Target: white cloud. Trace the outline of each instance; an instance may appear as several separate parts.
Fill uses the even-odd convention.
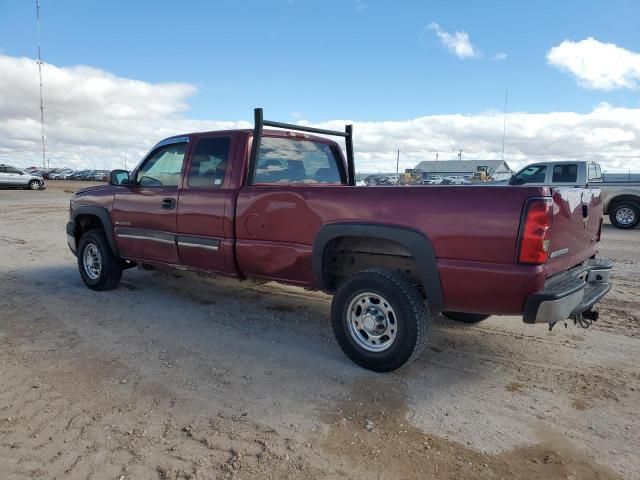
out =
[[[450,34],[442,29],[440,25],[432,21],[427,27],[428,29],[433,31],[444,46],[452,53],[461,59],[471,58],[479,56],[479,52],[472,44],[467,33],[463,31],[457,31],[453,34]]]
[[[52,166],[74,166],[92,168],[120,168],[125,154],[131,165],[139,160],[152,144],[170,135],[194,131],[250,127],[248,122],[214,120],[206,121],[188,119],[187,99],[197,93],[194,86],[181,83],[151,83],[121,78],[99,69],[87,67],[60,67],[44,65],[47,144]],[[608,168],[627,168],[640,171],[640,108],[618,108],[604,104],[585,114],[568,112],[528,113],[510,113],[507,120],[506,159],[515,167],[526,161],[560,158],[581,158],[601,161]],[[414,167],[420,160],[431,159],[439,152],[439,159],[454,159],[460,147],[464,158],[500,158],[503,116],[499,111],[472,115],[433,115],[393,122],[354,122],[356,162],[359,171],[395,171],[395,150],[401,148],[401,168]],[[0,162],[26,166],[40,163],[40,135],[37,66],[35,60],[0,55]],[[345,119],[318,124],[325,128],[344,129]]]
[[[602,104],[589,113],[581,114],[569,112],[528,113],[522,112],[510,113],[507,118],[505,158],[514,169],[530,162],[559,159],[578,159],[599,161],[607,170],[628,169],[640,172],[640,109],[616,108],[606,104]],[[431,115],[404,121],[386,122],[355,122],[354,127],[356,162],[359,171],[395,171],[396,147],[401,149],[401,168],[411,168],[422,160],[434,159],[437,152],[440,160],[457,158],[458,149],[463,149],[463,158],[474,159],[501,159],[503,116],[499,111],[473,115]],[[323,128],[342,129],[346,120],[318,123]]]
[[[567,39],[549,50],[547,58],[549,64],[574,75],[581,86],[592,89],[609,90],[623,88],[638,88],[640,84],[640,54],[625,49],[611,43],[603,43],[593,38],[589,38],[576,42]]]
[[[367,9],[368,5],[364,0],[354,0],[354,5],[356,12],[362,12]]]
[[[499,52],[495,54],[489,59],[496,61],[506,60],[504,59],[506,59],[508,55],[507,54],[502,52]]]
[[[126,155],[129,161],[137,161],[153,143],[174,133],[247,125],[236,122],[212,122],[190,120],[183,115],[188,108],[186,100],[196,93],[196,86],[184,83],[151,83],[118,77],[106,71],[87,66],[59,67],[44,63],[43,68],[47,149],[52,165],[82,166],[104,168],[119,166],[119,162]],[[22,164],[40,164],[40,125],[37,62],[32,59],[0,55],[0,162]]]

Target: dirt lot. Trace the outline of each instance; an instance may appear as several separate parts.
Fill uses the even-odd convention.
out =
[[[591,479],[640,478],[640,272],[640,230],[624,232],[605,224],[602,254],[617,261],[613,290],[601,307],[601,320],[592,329],[528,326],[515,317],[494,317],[473,327],[437,319],[426,353],[410,366],[390,374],[375,374],[353,366],[334,342],[328,320],[330,299],[324,295],[272,284],[261,285],[136,269],[125,272],[120,289],[99,294],[84,287],[64,237],[69,195],[79,184],[49,182],[47,191],[0,191],[0,478],[141,479],[425,478],[446,479]]]

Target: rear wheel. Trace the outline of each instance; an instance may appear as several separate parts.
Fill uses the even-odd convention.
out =
[[[460,322],[470,324],[477,323],[486,319],[491,315],[480,314],[446,311],[441,314],[449,319]]]
[[[420,292],[407,278],[395,272],[381,269],[369,269],[354,274],[342,283],[333,299],[332,306],[332,324],[335,336],[344,353],[358,365],[371,370],[381,372],[391,371],[418,357],[426,342],[430,320],[427,308]]]
[[[628,202],[624,202],[614,206],[609,213],[609,217],[612,224],[616,227],[622,229],[630,229],[636,227],[640,221],[640,207],[636,204]]]
[[[122,263],[113,253],[102,230],[90,230],[81,237],[78,247],[77,257],[80,274],[85,284],[91,289],[99,291],[109,290],[117,287],[122,275]]]

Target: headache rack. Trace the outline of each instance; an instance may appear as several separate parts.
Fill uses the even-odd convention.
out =
[[[255,168],[264,126],[318,134],[344,137],[346,144],[347,170],[347,180],[349,185],[355,186],[355,176],[353,148],[353,126],[350,124],[345,126],[345,132],[322,129],[274,121],[264,120],[262,108],[254,108],[254,114],[255,122],[252,146],[250,155],[247,185],[253,185],[254,181]]]

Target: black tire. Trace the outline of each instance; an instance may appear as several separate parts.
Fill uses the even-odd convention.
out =
[[[82,280],[90,289],[98,291],[110,290],[116,288],[120,281],[122,274],[122,262],[113,253],[110,247],[103,231],[98,229],[86,232],[81,238],[79,242],[77,256],[78,266]],[[96,263],[94,261],[94,268],[85,267],[85,255],[91,247],[96,254],[94,259],[99,257],[99,269],[95,267]]]
[[[490,315],[479,314],[447,311],[443,312],[442,311],[442,315],[449,319],[460,322],[464,323],[473,324],[487,319]]]
[[[418,288],[402,275],[392,271],[381,269],[369,269],[354,274],[341,284],[332,301],[332,325],[336,339],[345,354],[355,363],[364,368],[378,372],[392,371],[417,358],[423,350],[427,340],[430,323],[429,311]],[[389,339],[389,344],[383,351],[371,351],[361,345],[377,337],[364,334],[364,321],[369,321],[364,317],[360,317],[363,321],[360,333],[356,332],[356,327],[350,327],[356,322],[352,321],[351,311],[356,315],[358,303],[350,310],[350,305],[359,298],[369,295],[382,297],[382,304],[391,308],[392,315],[383,315],[385,323],[391,328],[395,325],[397,329],[388,331],[395,336]]]
[[[31,190],[39,190],[41,185],[39,181],[37,180],[33,180],[29,181],[27,188]]]
[[[640,222],[640,206],[630,202],[623,202],[613,206],[609,213],[609,217],[612,224],[616,227],[622,229],[631,229],[636,227]]]

